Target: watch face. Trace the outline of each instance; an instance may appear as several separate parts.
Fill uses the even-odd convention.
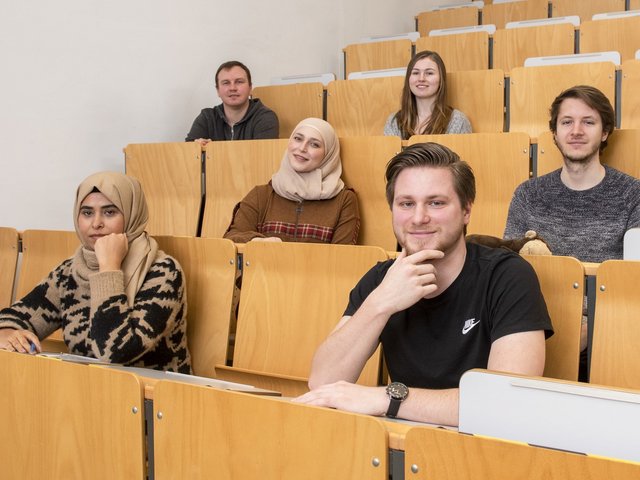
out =
[[[393,382],[386,387],[386,391],[390,397],[396,399],[400,400],[404,400],[407,396],[409,391],[407,386],[401,383],[397,382]]]

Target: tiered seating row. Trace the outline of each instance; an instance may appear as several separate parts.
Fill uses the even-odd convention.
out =
[[[214,142],[207,145],[202,162],[191,150],[200,148],[192,143],[131,145],[125,148],[126,171],[140,180],[147,195],[150,213],[148,231],[154,235],[183,235],[221,238],[230,223],[234,206],[256,185],[267,183],[281,163],[287,140],[257,140],[253,141]],[[461,155],[474,169],[479,190],[468,232],[502,236],[511,197],[517,185],[533,175],[541,175],[562,166],[562,159],[549,132],[541,134],[536,142],[521,132],[456,135],[417,136],[407,142],[433,141],[443,143]],[[358,244],[378,246],[386,250],[395,250],[396,242],[392,232],[390,211],[385,198],[384,172],[386,164],[403,147],[399,137],[344,137],[340,139],[344,181],[358,193],[361,216],[361,231]],[[613,134],[603,155],[604,162],[640,179],[640,130],[619,130]],[[193,166],[187,178],[181,159],[187,155],[180,152],[175,163],[172,156],[181,149],[189,152]],[[182,222],[186,218],[199,219],[190,222],[189,228]]]
[[[533,67],[515,67],[507,76],[502,69],[455,71],[447,74],[447,103],[465,113],[470,120],[474,132],[492,133],[506,131],[523,132],[535,137],[548,129],[548,110],[552,101],[562,90],[578,84],[592,85],[603,91],[617,111],[619,128],[640,128],[640,115],[636,115],[640,108],[640,60],[628,60],[618,67],[609,62],[602,62]],[[283,120],[280,136],[287,139],[296,124],[304,118],[326,112],[325,119],[332,124],[340,137],[381,135],[388,117],[399,110],[403,81],[402,75],[371,78],[333,81],[328,84],[325,95],[321,95],[322,84],[313,84],[313,94],[303,89],[295,90],[296,85],[255,87],[256,96],[264,95],[263,99]],[[547,40],[555,36],[544,34],[541,39]],[[508,43],[521,41],[513,37]]]
[[[209,387],[164,380],[153,386],[152,401],[141,392],[145,379],[134,374],[100,366],[74,364],[55,359],[0,352],[0,380],[9,395],[2,395],[0,413],[3,426],[0,437],[3,478],[14,480],[26,478],[70,479],[91,478],[96,480],[117,478],[158,480],[182,478],[289,479],[323,479],[327,478],[378,479],[427,478],[437,480],[472,478],[479,480],[534,477],[568,480],[587,478],[636,478],[640,469],[638,463],[560,451],[425,426],[414,426],[388,422],[377,418],[295,404],[274,398],[225,391]],[[38,450],[34,459],[35,445],[47,446]]]

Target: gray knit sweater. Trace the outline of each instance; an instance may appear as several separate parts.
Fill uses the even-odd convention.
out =
[[[89,288],[80,286],[71,268],[72,258],[64,261],[44,280],[22,299],[11,306],[0,311],[0,328],[28,329],[42,339],[62,327],[64,341],[71,353],[96,358],[107,362],[187,373],[191,373],[190,356],[187,348],[186,323],[187,310],[184,273],[177,261],[160,250],[155,261],[148,271],[143,284],[137,294],[133,306],[129,306],[125,292],[122,271],[97,272],[89,276]]]
[[[510,205],[504,237],[508,239],[522,237],[527,230],[535,230],[548,244],[553,254],[557,255],[572,256],[586,262],[600,262],[610,259],[621,259],[623,252],[623,236],[628,229],[640,226],[640,180],[605,165],[605,176],[602,182],[591,189],[580,191],[570,189],[563,184],[560,177],[560,169],[543,176],[526,181],[516,189]]]
[[[445,133],[450,134],[472,133],[472,128],[470,122],[464,113],[456,109],[453,109],[450,120]],[[384,136],[398,136],[402,137],[402,134],[395,118],[396,113],[392,113],[387,120],[384,127]]]

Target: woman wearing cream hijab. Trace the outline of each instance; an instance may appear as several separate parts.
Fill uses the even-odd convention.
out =
[[[254,240],[353,244],[357,242],[360,220],[356,195],[353,190],[346,188],[340,177],[342,172],[339,141],[331,125],[321,119],[307,118],[297,125],[291,136],[279,170],[273,176],[269,184],[255,187],[235,208],[232,222],[224,236],[239,244]]]
[[[184,275],[177,261],[158,249],[157,243],[145,231],[148,215],[146,201],[139,182],[134,178],[115,172],[104,172],[89,176],[78,186],[74,208],[74,221],[76,232],[82,244],[72,258],[66,260],[24,298],[0,312],[0,348],[25,353],[35,353],[41,350],[40,341],[57,329],[62,327],[64,340],[70,352],[108,362],[190,373],[190,357],[187,349],[186,330],[186,297]]]

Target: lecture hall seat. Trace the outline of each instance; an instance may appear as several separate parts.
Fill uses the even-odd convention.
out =
[[[520,21],[547,18],[548,16],[548,0],[526,0],[522,1],[518,1],[499,3],[485,4],[482,10],[482,24],[494,24],[497,29],[504,29],[508,22]]]
[[[5,393],[0,396],[0,462],[2,466],[2,478],[6,480],[31,479],[67,480],[73,479],[111,480],[116,479],[144,480],[146,474],[144,398],[141,383],[133,374],[99,366],[78,364],[50,358],[0,351],[0,383]]]
[[[217,478],[234,479],[291,480],[361,479],[376,480],[388,479],[388,436],[382,421],[375,417],[293,403],[284,399],[226,391],[199,386],[161,380],[154,388],[154,438],[155,480],[189,479],[193,480]]]
[[[417,30],[422,38],[427,36],[431,30],[479,25],[479,7],[470,5],[459,8],[444,7],[420,13],[415,17]]]
[[[580,53],[586,53],[608,51],[616,51],[620,53],[622,62],[634,59],[636,50],[640,47],[640,16],[629,16],[616,18],[588,21],[582,21],[580,28]]]
[[[202,200],[201,178],[202,148],[197,142],[183,142],[179,143],[129,144],[124,148],[126,173],[140,180],[147,201],[149,212],[149,219],[146,231],[152,235],[185,235],[196,236],[198,232],[198,225]]]
[[[353,72],[406,67],[412,56],[412,42],[408,39],[401,39],[397,40],[392,40],[352,44],[347,46],[343,49],[345,61],[345,76],[348,77],[349,73]]]
[[[623,62],[621,69],[622,74],[620,95],[621,99],[621,128],[627,129],[640,128],[640,60],[634,59]]]
[[[366,272],[377,263],[388,259],[386,251],[379,247],[366,246],[300,243],[248,242],[243,251],[243,274],[239,305],[238,321],[232,367],[216,366],[217,378],[282,392],[283,396],[296,396],[309,390],[307,384],[313,355],[341,318],[347,305],[349,292]],[[379,347],[366,364],[358,383],[374,386],[379,383],[381,355]]]
[[[586,478],[599,479],[626,479],[637,478],[640,473],[640,466],[636,463],[533,446],[520,442],[508,441],[494,438],[464,434],[444,429],[415,427],[407,432],[404,443],[405,478],[420,480],[507,480],[520,479],[581,480]]]
[[[319,82],[310,82],[308,83],[300,83],[254,87],[252,93],[253,98],[258,98],[277,114],[279,122],[279,138],[288,139],[296,125],[302,120],[310,117],[323,118],[324,90],[323,84]]]
[[[268,140],[251,140],[216,142],[210,142],[206,147],[206,156],[205,165],[206,177],[205,182],[206,194],[201,236],[221,238],[229,227],[231,221],[234,208],[249,192],[255,186],[268,183],[273,175],[279,168],[288,144],[288,139],[272,139]]]
[[[590,20],[594,14],[609,12],[625,11],[625,0],[582,0],[578,1],[572,0],[553,0],[550,2],[552,8],[551,17],[557,17],[575,15],[579,16],[582,22]]]
[[[156,238],[161,249],[178,260],[184,272],[187,291],[187,337],[193,371],[195,375],[212,378],[216,376],[215,365],[225,363],[228,357],[229,339],[232,320],[235,316],[233,309],[234,292],[237,269],[237,252],[235,244],[230,240],[214,238],[160,236]]]
[[[450,72],[472,70],[483,70],[489,68],[489,33],[486,31],[472,31],[463,33],[453,33],[434,36],[428,36],[420,37],[416,42],[416,52],[420,52],[426,50],[437,52],[443,60],[448,74]],[[460,29],[462,32],[466,29]]]
[[[19,237],[17,230],[9,227],[0,227],[0,272],[3,272],[0,276],[0,309],[11,305],[13,298],[13,292],[17,266],[18,257]]]
[[[637,347],[640,343],[640,324],[638,320],[640,313],[640,298],[637,293],[637,286],[640,282],[640,261],[608,260],[599,265],[596,274],[596,292],[594,325],[589,382],[595,384],[640,390],[640,362],[638,362]]]
[[[575,34],[573,25],[569,23],[531,26],[519,28],[500,29],[494,34],[493,51],[493,67],[501,69],[508,73],[515,67],[523,67],[526,58],[531,57],[558,55],[566,55],[574,53]]]
[[[554,330],[554,335],[546,340],[546,355],[545,368],[543,376],[552,378],[577,381],[580,356],[580,339],[585,288],[585,273],[583,265],[576,258],[550,255],[522,255],[532,265],[537,275]]]

